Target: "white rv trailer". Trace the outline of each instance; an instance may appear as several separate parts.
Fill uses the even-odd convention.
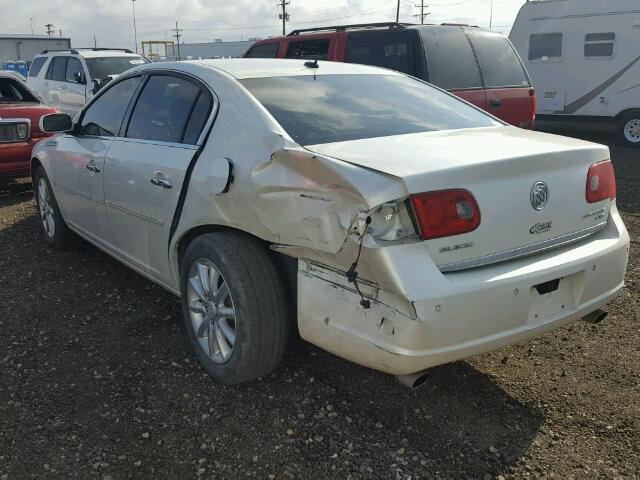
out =
[[[579,119],[612,122],[624,143],[640,147],[640,0],[537,0],[524,3],[511,30],[510,39],[520,54],[532,79],[536,91],[537,103],[537,118],[541,120]]]

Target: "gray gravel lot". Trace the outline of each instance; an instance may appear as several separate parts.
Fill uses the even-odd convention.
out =
[[[186,340],[178,302],[171,295],[85,243],[65,252],[53,252],[41,241],[32,192],[27,181],[0,184],[0,479],[29,478],[330,478],[453,478],[547,477],[564,478],[640,477],[640,248],[640,150],[612,148],[618,180],[618,201],[633,240],[626,289],[611,306],[608,320],[596,326],[580,321],[535,340],[465,361],[434,368],[425,388],[410,392],[389,376],[353,365],[298,340],[294,342],[281,367],[273,375],[245,386],[227,387],[212,382],[199,367]]]

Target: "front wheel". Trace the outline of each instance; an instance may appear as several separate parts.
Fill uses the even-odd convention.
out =
[[[55,249],[62,249],[72,245],[74,242],[74,234],[68,227],[63,219],[46,174],[41,167],[36,172],[34,177],[35,195],[37,208],[44,238],[49,245]]]
[[[189,339],[201,364],[210,376],[224,384],[236,384],[252,380],[268,374],[279,364],[285,349],[289,329],[287,301],[283,281],[276,266],[272,253],[256,239],[245,234],[233,232],[217,232],[199,236],[189,244],[181,263],[181,295],[183,314]]]
[[[619,122],[619,127],[620,137],[623,143],[627,146],[640,147],[640,111],[635,111],[633,112],[622,116]]]

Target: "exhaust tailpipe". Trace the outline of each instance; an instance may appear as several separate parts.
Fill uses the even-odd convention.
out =
[[[598,309],[582,318],[583,320],[593,324],[597,324],[601,322],[607,317],[608,314],[609,313],[601,309]]]
[[[396,376],[397,380],[402,384],[412,389],[417,389],[424,385],[428,377],[428,370],[424,370],[412,374],[404,375],[400,375]]]

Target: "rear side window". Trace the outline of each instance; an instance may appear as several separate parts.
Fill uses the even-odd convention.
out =
[[[557,59],[562,57],[562,47],[563,37],[562,33],[545,33],[541,34],[532,34],[529,38],[529,45],[528,60],[540,60]]]
[[[279,48],[279,43],[270,43],[256,46],[250,49],[247,55],[248,58],[276,58]]]
[[[464,103],[454,97],[412,77],[394,74],[382,75],[332,75],[328,74],[245,79],[240,81],[273,116],[288,134],[301,146],[432,131],[501,125],[483,112]],[[292,101],[291,92],[295,92],[295,101]]]
[[[122,123],[123,118],[132,96],[141,81],[141,77],[133,77],[117,83],[110,87],[93,102],[84,113],[81,123],[81,135],[104,136],[116,136]]]
[[[44,65],[47,59],[47,57],[36,57],[33,61],[29,70],[29,76],[32,77],[37,77],[39,73]]]
[[[616,40],[615,33],[611,32],[607,32],[605,33],[590,33],[585,35],[584,54],[585,57],[612,57],[614,52],[615,40]]]
[[[513,46],[504,35],[488,31],[478,30],[468,30],[467,33],[475,50],[484,80],[485,87],[490,88],[524,86],[531,86],[525,70]]]
[[[464,32],[460,27],[448,26],[421,27],[420,32],[422,36],[426,54],[428,77],[429,82],[448,90],[483,88],[482,79],[477,62],[470,44]]]
[[[328,56],[330,41],[329,39],[318,39],[316,40],[311,40],[290,42],[287,49],[286,58],[297,58],[312,59],[327,60]]]
[[[346,62],[376,66],[386,68],[416,76],[418,72],[416,59],[417,45],[417,37],[414,31],[403,30],[395,31],[386,30],[382,31],[371,31],[353,32],[349,34],[346,55]]]
[[[16,80],[9,78],[0,78],[0,103],[27,102],[37,102],[38,100],[25,88]]]
[[[196,144],[199,137],[209,116],[212,107],[211,98],[203,92],[200,92],[188,122],[187,125],[182,143],[189,144]]]
[[[47,79],[58,81],[65,81],[66,67],[67,57],[58,56],[53,58],[48,70],[47,75]]]
[[[182,143],[185,136],[188,121],[201,93],[200,89],[192,83],[181,78],[163,75],[157,75],[151,77],[145,86],[133,110],[127,131],[126,137],[130,138],[177,143]],[[190,134],[190,140],[194,135]]]

